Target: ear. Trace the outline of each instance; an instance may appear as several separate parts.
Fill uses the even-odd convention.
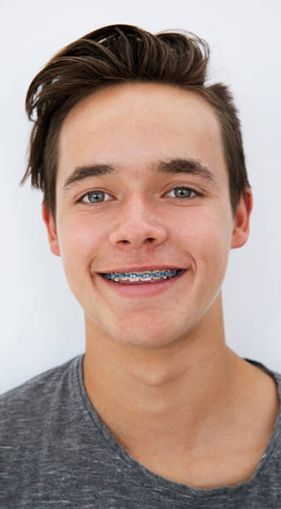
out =
[[[42,206],[42,217],[47,229],[49,244],[51,250],[53,254],[57,256],[61,256],[59,244],[57,235],[55,222],[53,218],[53,216],[48,206],[43,201]]]
[[[241,196],[236,209],[234,216],[232,237],[231,248],[238,248],[243,246],[247,241],[249,236],[250,216],[253,206],[253,196],[251,188],[247,187],[244,192]]]

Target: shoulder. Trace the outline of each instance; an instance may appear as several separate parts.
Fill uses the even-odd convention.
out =
[[[0,395],[0,440],[2,444],[9,439],[21,436],[22,438],[28,434],[34,433],[35,429],[40,429],[40,424],[47,421],[60,405],[69,388],[70,383],[74,366],[78,361],[80,356],[78,356],[62,364],[37,375],[20,385]]]
[[[37,496],[36,487],[44,486],[44,482],[48,478],[47,486],[52,482],[51,469],[55,471],[65,447],[67,449],[71,441],[67,442],[68,432],[73,440],[73,429],[70,433],[66,426],[75,421],[75,411],[79,402],[77,397],[78,387],[78,372],[80,355],[60,365],[52,368],[37,375],[18,386],[0,395],[0,507],[3,500],[5,507],[17,507],[24,505],[25,496],[31,498]]]

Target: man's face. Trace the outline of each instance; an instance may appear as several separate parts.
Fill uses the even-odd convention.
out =
[[[62,127],[59,142],[57,185],[57,230],[45,206],[42,213],[48,229],[50,245],[53,253],[61,256],[69,285],[84,310],[87,332],[97,338],[102,336],[127,344],[150,346],[164,345],[185,337],[196,328],[213,323],[220,305],[220,290],[226,268],[230,247],[240,247],[247,239],[249,206],[242,198],[235,217],[231,209],[227,174],[219,125],[214,112],[205,100],[195,94],[169,85],[136,83],[111,87],[98,91],[77,104],[67,116]],[[181,276],[156,285],[152,283],[131,286],[106,280],[98,273],[105,272],[143,271],[147,267],[155,269],[165,267],[186,269]],[[65,186],[74,171],[86,167],[87,177]],[[89,168],[98,165],[114,167],[112,172],[89,175]]]

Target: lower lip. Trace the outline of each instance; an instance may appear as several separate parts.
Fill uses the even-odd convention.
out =
[[[172,278],[157,282],[152,283],[124,284],[117,283],[113,281],[104,278],[98,274],[100,280],[101,280],[110,288],[116,291],[120,295],[131,297],[151,296],[156,295],[173,287],[177,285],[177,284],[182,278],[186,274],[187,270],[185,270],[178,275]]]

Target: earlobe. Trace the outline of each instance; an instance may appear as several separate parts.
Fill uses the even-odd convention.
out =
[[[250,187],[247,187],[244,192],[241,196],[235,212],[234,219],[232,238],[231,248],[238,248],[243,246],[247,242],[249,234],[250,219],[250,215],[253,207],[253,195]]]
[[[53,254],[57,256],[61,256],[56,227],[52,214],[49,208],[45,202],[43,202],[42,205],[42,217],[47,229],[47,231],[49,243],[50,248]]]

